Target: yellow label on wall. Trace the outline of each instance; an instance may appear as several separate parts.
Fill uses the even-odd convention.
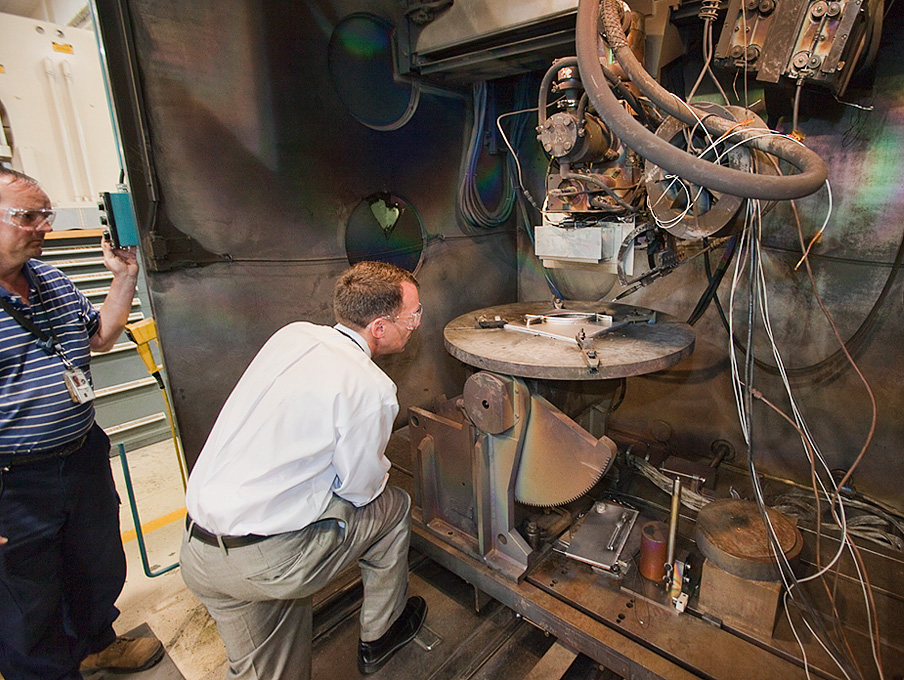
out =
[[[69,54],[74,54],[73,48],[71,44],[63,44],[54,42],[52,43],[54,51]]]
[[[6,73],[5,72],[5,68],[1,63],[0,65],[0,74]]]

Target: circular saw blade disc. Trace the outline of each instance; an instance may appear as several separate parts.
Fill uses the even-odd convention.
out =
[[[516,500],[526,504],[541,507],[561,505],[577,499],[589,491],[608,470],[615,458],[617,451],[617,445],[607,437],[597,439],[543,399],[534,395],[532,399],[530,418],[525,437],[514,489]]]

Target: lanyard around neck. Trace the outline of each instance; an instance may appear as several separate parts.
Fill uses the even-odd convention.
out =
[[[354,343],[361,351],[365,351],[363,347],[359,343],[357,340],[347,333],[340,329],[335,327],[333,328],[346,337]]]
[[[37,346],[49,354],[58,354],[65,365],[70,366],[70,363],[63,353],[59,342],[51,325],[50,334],[49,336],[36,325],[32,320],[27,318],[4,297],[0,295],[0,306],[16,321],[26,330],[33,334],[37,339]],[[45,309],[39,287],[36,282],[35,288],[41,308]]]

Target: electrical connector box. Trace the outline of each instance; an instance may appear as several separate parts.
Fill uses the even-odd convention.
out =
[[[534,231],[535,241],[535,253],[545,267],[592,265],[599,267],[603,271],[616,273],[619,253],[623,241],[633,228],[633,223],[601,221],[596,224],[578,227],[555,224],[544,220],[544,224],[537,226]],[[626,253],[626,268],[633,268],[633,246],[630,253]]]
[[[137,246],[139,242],[137,223],[135,216],[130,194],[125,191],[101,192],[101,200],[98,206],[101,213],[100,218],[101,224],[105,226],[109,231],[114,247],[119,248]]]

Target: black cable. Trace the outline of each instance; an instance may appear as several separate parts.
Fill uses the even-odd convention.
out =
[[[734,255],[738,239],[736,234],[729,241],[714,275],[712,274],[708,251],[704,252],[704,263],[708,284],[696,306],[686,322],[690,325],[695,325],[706,311],[711,303],[716,297],[717,290]],[[705,246],[708,239],[704,239]]]
[[[612,71],[601,64],[602,71],[605,77],[614,91],[623,99],[627,102],[637,115],[641,123],[646,126],[650,124],[650,119],[646,111],[637,99],[624,84]]]

